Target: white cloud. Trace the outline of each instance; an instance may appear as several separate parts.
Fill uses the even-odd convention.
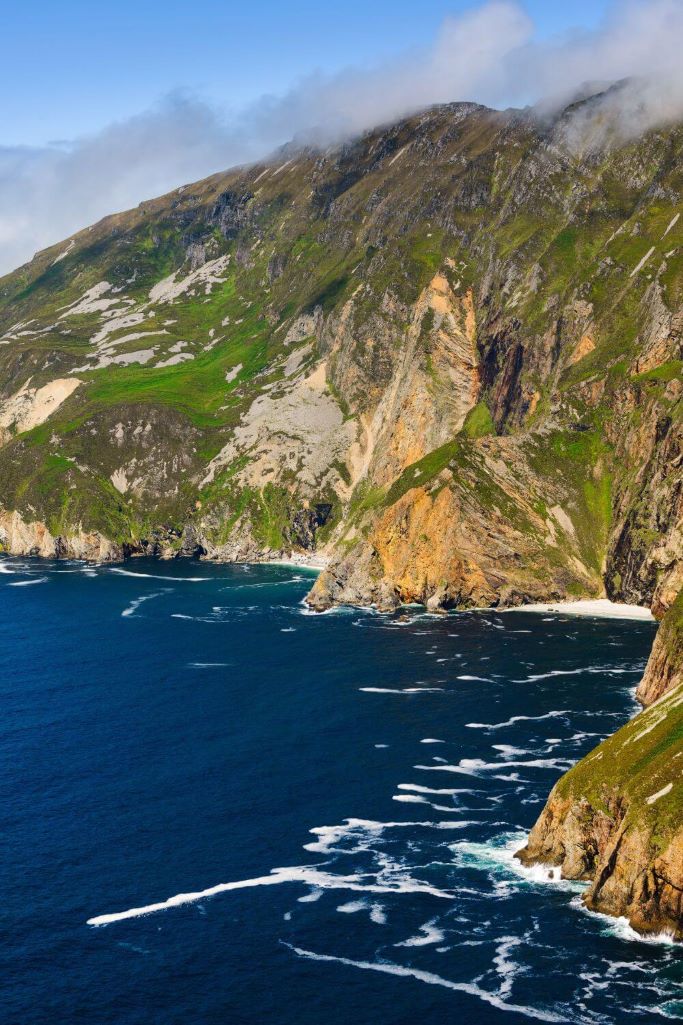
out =
[[[475,100],[494,106],[521,105],[544,98],[558,105],[586,81],[613,81],[636,75],[640,80],[605,102],[613,124],[627,134],[683,116],[683,63],[679,57],[683,30],[683,0],[617,0],[600,30],[576,33],[543,44],[534,40],[534,26],[521,6],[512,0],[492,0],[458,17],[447,18],[428,52],[413,51],[374,69],[351,69],[332,76],[310,74],[281,96],[266,96],[242,110],[226,114],[182,93],[167,98],[154,109],[69,144],[38,149],[0,147],[0,274],[30,257],[35,250],[54,243],[100,217],[237,163],[252,160],[293,137],[305,140],[329,141],[357,132],[431,104],[456,100]],[[577,120],[575,130],[585,132],[586,125]]]

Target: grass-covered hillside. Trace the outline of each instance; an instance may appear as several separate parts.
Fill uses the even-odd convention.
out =
[[[526,864],[538,862],[560,865],[566,877],[592,880],[585,899],[589,909],[626,917],[642,932],[667,932],[683,940],[683,685],[679,684],[584,758],[557,783],[521,857]]]
[[[289,149],[256,166],[221,174],[111,217],[44,252],[0,282],[0,534],[7,550],[118,555],[138,551],[244,559],[279,550],[324,548],[334,563],[317,588],[315,602],[373,600],[386,605],[415,598],[450,605],[599,593],[667,604],[672,588],[672,554],[678,544],[675,480],[680,452],[683,131],[677,125],[631,140],[605,137],[596,147],[574,129],[604,115],[597,96],[543,124],[529,112],[496,112],[469,103],[440,107],[326,151]]]

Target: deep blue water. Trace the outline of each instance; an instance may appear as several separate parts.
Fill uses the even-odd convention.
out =
[[[25,1025],[37,1023],[351,1025],[552,1021],[651,1023],[681,1012],[680,952],[628,938],[628,930],[576,908],[577,890],[517,870],[511,858],[560,772],[633,713],[633,695],[655,632],[649,623],[491,612],[428,617],[415,610],[390,618],[354,611],[308,616],[300,605],[312,576],[286,567],[242,567],[134,562],[127,569],[0,561],[0,840],[1,846],[0,1021]],[[166,901],[176,895],[237,883],[214,895],[96,926],[87,921]]]

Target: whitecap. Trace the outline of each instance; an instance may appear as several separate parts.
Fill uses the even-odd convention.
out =
[[[679,943],[675,939],[672,933],[664,931],[656,933],[642,934],[633,929],[627,917],[614,917],[587,908],[580,897],[574,897],[571,902],[571,906],[595,919],[604,922],[603,934],[618,938],[627,942],[636,942],[650,945],[679,947]]]
[[[569,710],[555,710],[542,715],[536,716],[516,715],[503,722],[491,724],[473,722],[465,724],[468,728],[479,729],[493,730],[505,728],[512,726],[519,722],[526,721],[540,721],[546,719],[563,717],[570,714]]]
[[[440,739],[430,738],[425,738],[420,740],[420,744],[442,744],[446,742]]]
[[[406,784],[402,783],[397,785],[397,789],[411,791],[422,794],[441,795],[456,795],[481,793],[481,791],[476,789],[448,788],[432,788],[415,784]]]
[[[513,949],[528,942],[528,936],[521,937],[515,936],[504,936],[496,940],[497,946],[496,954],[493,959],[494,968],[502,980],[499,991],[500,997],[507,997],[511,993],[514,978],[524,970],[518,963],[511,959],[510,954]]]
[[[40,577],[22,581],[11,582],[6,586],[17,587],[21,587],[44,583],[48,581],[48,576],[44,576]]]
[[[464,758],[456,765],[449,764],[427,765],[414,765],[415,769],[425,771],[442,771],[476,776],[482,773],[497,772],[503,768],[515,768],[519,767],[532,768],[550,768],[564,771],[572,766],[575,762],[565,759],[543,759],[515,760],[495,762],[486,762],[482,759],[472,758]],[[498,775],[496,778],[505,778]]]
[[[374,924],[383,925],[387,923],[387,917],[382,905],[375,903],[371,905],[370,914],[370,919]]]
[[[449,813],[453,813],[454,809],[452,805],[450,806],[439,805],[429,801],[426,797],[415,794],[401,794],[392,796],[393,801],[405,803],[417,803],[426,805],[438,811]],[[470,823],[463,823],[463,827],[469,824]]]
[[[109,572],[128,577],[143,579],[153,579],[165,581],[180,582],[204,582],[210,579],[205,577],[178,577],[158,574],[160,575],[135,572],[123,569],[117,567],[109,568]]]
[[[393,688],[371,687],[361,687],[357,689],[361,692],[366,693],[393,694],[406,695],[424,693],[443,693],[443,688],[416,687],[399,689]]]
[[[581,881],[563,879],[559,867],[540,864],[532,866],[524,866],[514,855],[526,844],[527,836],[524,831],[504,834],[486,843],[469,841],[453,842],[449,847],[458,865],[481,870],[488,873],[497,886],[500,882],[504,889],[516,879],[530,886],[551,886],[574,893],[583,892],[589,884]]]
[[[358,913],[368,907],[366,900],[353,900],[338,906],[336,909],[338,913],[352,914]]]
[[[599,674],[616,675],[636,673],[641,673],[643,668],[597,667],[589,666],[589,667],[570,669],[572,670],[554,670],[544,673],[531,675],[523,679],[516,679],[510,682],[520,684],[531,682],[535,682],[551,678],[588,674]]]
[[[421,947],[443,942],[446,937],[445,932],[436,926],[436,919],[432,919],[418,927],[417,935],[412,936],[405,940],[394,944],[395,947]]]
[[[161,596],[166,593],[170,593],[170,589],[164,589],[164,590],[150,594],[141,596],[131,601],[130,605],[120,613],[122,617],[133,617],[138,608],[145,602]]]

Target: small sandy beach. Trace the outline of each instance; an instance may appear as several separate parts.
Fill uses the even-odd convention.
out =
[[[596,599],[592,600],[582,600],[571,602],[559,602],[530,604],[499,611],[518,612],[531,612],[549,614],[556,613],[586,617],[613,618],[654,621],[654,617],[649,609],[645,607],[612,602],[607,599]]]

